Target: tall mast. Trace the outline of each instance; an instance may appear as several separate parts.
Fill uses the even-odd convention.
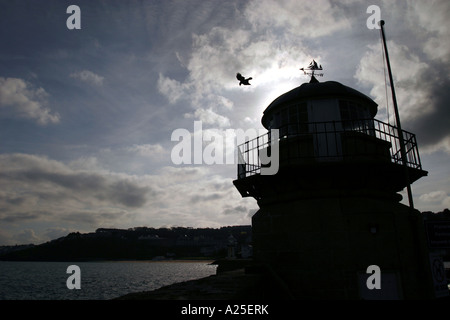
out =
[[[380,23],[383,42],[389,76],[393,102],[399,139],[401,156],[402,158],[402,163],[405,169],[405,177],[408,196],[409,204],[410,208],[414,209],[413,199],[412,194],[408,168],[407,161],[403,132],[401,126],[399,113],[397,103],[393,80],[390,64],[387,46],[383,27],[385,23],[384,20],[381,20]]]

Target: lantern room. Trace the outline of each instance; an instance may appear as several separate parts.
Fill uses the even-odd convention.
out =
[[[297,131],[302,132],[308,131],[306,126],[301,126],[301,124],[318,122],[339,121],[351,121],[363,119],[373,119],[377,112],[377,104],[370,98],[354,89],[335,81],[329,81],[322,83],[313,80],[283,94],[273,101],[265,110],[262,119],[263,126],[268,130],[277,128],[281,130],[280,137],[288,130],[293,132]]]

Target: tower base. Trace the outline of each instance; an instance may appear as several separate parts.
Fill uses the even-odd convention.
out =
[[[432,281],[428,260],[428,253],[422,219],[418,211],[413,211],[394,200],[348,195],[350,196],[306,198],[293,197],[289,202],[259,201],[260,210],[254,215],[252,221],[253,226],[254,260],[268,264],[286,285],[294,298],[301,299],[419,299],[434,298],[431,285]],[[375,274],[368,270],[369,266],[377,266],[381,272],[378,279],[382,288],[370,289],[377,281]]]

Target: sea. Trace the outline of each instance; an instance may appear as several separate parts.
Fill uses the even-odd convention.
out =
[[[216,274],[216,265],[211,265],[211,261],[177,261],[113,261],[91,262],[26,262],[0,261],[0,300],[110,300],[131,293],[154,290],[170,284],[207,277]],[[68,267],[76,265],[79,272]],[[78,283],[79,289],[73,286]]]

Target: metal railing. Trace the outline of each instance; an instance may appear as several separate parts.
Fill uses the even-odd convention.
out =
[[[295,123],[287,124],[279,128],[279,137],[278,141],[280,165],[332,161],[358,161],[365,159],[390,161],[396,164],[405,164],[411,168],[422,169],[415,135],[403,130],[402,134],[406,150],[406,158],[402,159],[400,150],[399,129],[391,125],[374,119],[364,119],[361,120]],[[245,142],[237,147],[239,160],[238,169],[238,178],[243,178],[251,175],[260,174],[261,167],[260,152],[264,149],[271,149],[270,131],[265,134]]]

